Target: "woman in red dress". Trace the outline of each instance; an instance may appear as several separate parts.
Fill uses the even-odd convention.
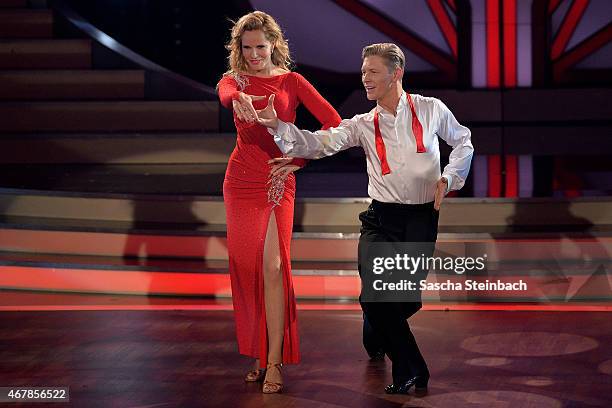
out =
[[[337,126],[341,120],[336,111],[303,76],[289,70],[291,63],[288,46],[277,23],[268,14],[257,11],[248,14],[239,19],[232,28],[230,41],[226,48],[230,51],[229,68],[218,84],[218,92],[222,105],[233,108],[238,141],[228,163],[223,187],[227,221],[227,240],[231,281],[239,352],[257,359],[255,369],[247,374],[245,381],[264,381],[263,393],[282,392],[281,363],[295,364],[299,362],[298,337],[295,300],[291,276],[290,254],[295,192],[295,171],[306,163],[300,159],[283,159],[280,151],[265,127],[257,123],[257,109],[264,109],[271,94],[279,117],[286,122],[295,122],[296,109],[301,103],[320,121],[324,128]]]

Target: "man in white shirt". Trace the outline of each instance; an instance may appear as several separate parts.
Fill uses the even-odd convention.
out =
[[[366,46],[362,53],[362,80],[368,99],[377,101],[376,107],[369,112],[342,121],[338,127],[312,132],[298,129],[295,125],[278,120],[274,107],[274,95],[271,95],[266,108],[258,112],[258,123],[268,127],[277,145],[286,156],[313,159],[329,156],[353,146],[360,146],[365,150],[369,180],[368,193],[373,200],[367,211],[360,214],[362,224],[359,248],[359,265],[362,281],[368,252],[373,243],[430,243],[425,256],[432,256],[437,236],[439,208],[448,191],[460,189],[464,184],[469,171],[473,150],[470,130],[459,124],[451,112],[440,100],[404,92],[402,87],[405,59],[403,52],[394,44],[385,43]],[[401,302],[379,302],[365,301],[362,289],[361,303],[365,316],[381,340],[383,349],[392,361],[393,383],[385,388],[386,393],[407,393],[413,385],[417,395],[426,395],[429,376],[429,371],[406,320],[421,308],[420,291],[417,299]],[[441,175],[438,136],[453,147],[448,163]],[[286,159],[280,158],[270,162],[280,163]]]

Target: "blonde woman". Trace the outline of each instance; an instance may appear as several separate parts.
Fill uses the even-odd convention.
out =
[[[257,109],[263,109],[271,101],[280,117],[287,122],[294,122],[297,108],[301,103],[320,121],[324,128],[336,126],[342,121],[336,111],[303,76],[292,71],[288,46],[279,26],[271,16],[258,10],[240,18],[231,29],[231,39],[226,47],[229,52],[229,68],[218,84],[219,99],[225,107],[233,109],[238,141],[228,163],[224,184],[224,198],[226,209],[229,264],[239,352],[256,359],[255,368],[246,375],[245,382],[264,381],[263,393],[277,393],[283,390],[281,367],[283,363],[294,364],[299,363],[298,337],[295,300],[291,275],[290,252],[295,192],[295,172],[306,162],[301,159],[285,159],[264,126],[257,123]]]

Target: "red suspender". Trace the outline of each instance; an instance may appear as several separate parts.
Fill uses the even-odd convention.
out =
[[[379,116],[378,111],[375,111],[374,116],[375,140],[377,154],[381,164],[381,168],[383,176],[391,172],[386,158],[386,150],[380,129],[379,124]]]
[[[417,153],[425,153],[426,151],[423,142],[423,129],[421,124],[416,114],[413,101],[411,95],[407,93],[407,97],[410,106],[412,118],[412,130],[414,135],[415,135],[417,147]]]
[[[385,175],[391,173],[386,157],[386,150],[380,129],[379,122],[379,116],[378,111],[375,110],[374,117],[375,141],[377,154],[381,164],[382,174]],[[423,128],[416,114],[413,101],[411,95],[407,93],[407,97],[410,105],[412,120],[412,130],[416,140],[417,148],[417,153],[425,153],[426,151],[423,142]]]

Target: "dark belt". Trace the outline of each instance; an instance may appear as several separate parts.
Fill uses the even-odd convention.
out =
[[[430,202],[421,204],[411,204],[389,203],[381,202],[373,199],[371,205],[372,208],[376,211],[382,211],[394,213],[404,213],[424,211],[431,211],[434,207],[434,201]]]

